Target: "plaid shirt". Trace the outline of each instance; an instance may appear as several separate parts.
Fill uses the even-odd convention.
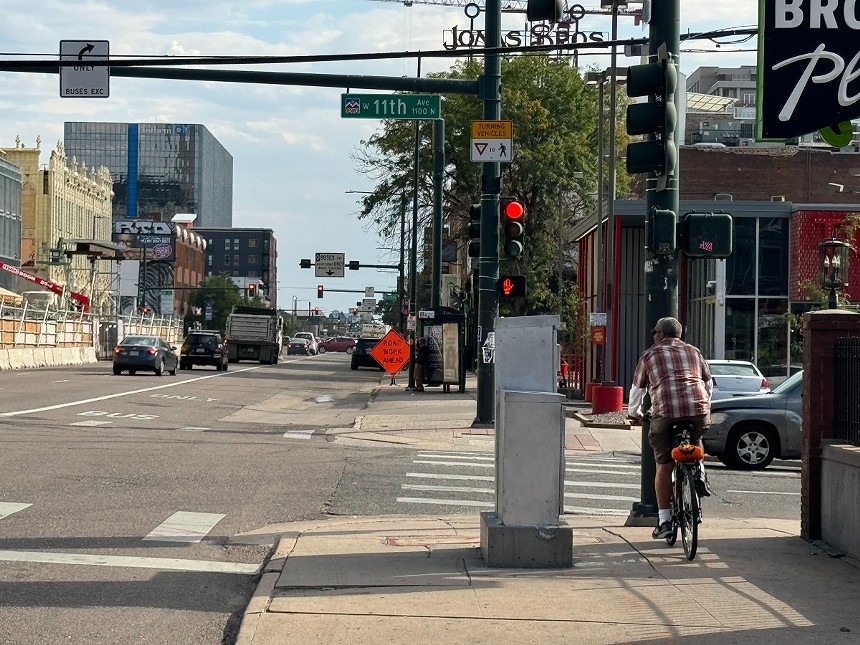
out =
[[[684,342],[677,338],[665,337],[643,353],[635,369],[633,377],[633,385],[642,388],[648,388],[651,399],[651,414],[655,416],[674,418],[710,414],[710,394],[704,383],[712,378],[708,365],[697,348]]]

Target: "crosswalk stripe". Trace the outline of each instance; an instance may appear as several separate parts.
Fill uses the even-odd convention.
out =
[[[211,531],[214,526],[224,518],[225,514],[187,512],[183,511],[178,511],[171,516],[146,536],[142,540],[153,541],[160,541],[190,543],[198,543]]]
[[[465,455],[458,455],[436,454],[420,454],[419,456],[427,458],[443,458],[468,459],[484,461],[495,461],[495,456]]]
[[[639,489],[642,484],[632,484],[618,483],[602,482],[574,481],[564,480],[564,486],[579,487],[623,489]]]
[[[495,463],[482,463],[460,462],[433,461],[431,460],[413,460],[413,464],[435,465],[450,466],[465,466],[485,468],[495,468]]]
[[[439,505],[477,507],[490,508],[495,508],[495,502],[482,502],[474,500],[439,499],[411,497],[398,497],[395,501],[402,503],[431,504]]]
[[[563,497],[568,498],[590,499],[612,501],[628,501],[635,502],[640,501],[639,497],[619,496],[598,494],[596,493],[573,493],[565,492]]]
[[[494,488],[482,488],[458,486],[419,485],[413,484],[401,484],[401,488],[405,490],[426,491],[462,492],[465,493],[483,493],[492,494],[496,492]]]
[[[0,502],[0,519],[2,519],[33,505],[28,503]]]
[[[284,433],[282,437],[288,438],[305,440],[309,439],[315,430],[313,429],[304,430],[290,431]]]
[[[180,429],[184,431],[195,432],[202,432],[212,429],[208,427],[204,427],[186,426],[188,427],[184,427]]]
[[[249,575],[257,575],[263,564],[253,564],[182,559],[89,554],[18,551],[5,551],[0,551],[0,561],[69,565],[107,566],[187,571]]]
[[[594,474],[598,474],[622,476],[639,476],[638,472],[593,469],[573,468],[568,467],[564,470],[569,473]]]
[[[594,507],[564,506],[563,513],[568,514],[602,515],[621,516],[628,515],[629,511],[618,509],[613,509]]]
[[[407,477],[432,479],[469,481],[470,480],[492,482],[496,480],[493,476],[475,475],[437,474],[435,473],[406,473]]]
[[[598,468],[602,467],[613,468],[623,470],[638,470],[642,467],[639,465],[615,464],[617,463],[607,464],[596,464],[594,463],[577,460],[575,461],[568,461],[566,465],[568,466],[593,467]]]

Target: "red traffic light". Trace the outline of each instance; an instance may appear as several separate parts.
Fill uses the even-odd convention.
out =
[[[317,288],[317,297],[319,298],[323,298],[324,296],[324,286],[322,285],[318,285]]]
[[[514,200],[506,201],[502,204],[502,212],[505,217],[511,220],[518,220],[523,217],[524,211],[522,204]]]

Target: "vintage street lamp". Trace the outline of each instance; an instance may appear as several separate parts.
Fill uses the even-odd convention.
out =
[[[843,289],[848,286],[848,271],[850,244],[845,240],[832,238],[819,243],[820,273],[819,284],[824,289],[829,289],[828,308],[834,309],[838,307],[836,289]]]

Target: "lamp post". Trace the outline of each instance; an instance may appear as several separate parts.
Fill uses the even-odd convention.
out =
[[[848,273],[850,244],[844,239],[832,238],[819,243],[819,284],[824,289],[829,289],[828,308],[833,309],[838,308],[838,301],[836,289],[843,289],[849,285],[847,279]]]

